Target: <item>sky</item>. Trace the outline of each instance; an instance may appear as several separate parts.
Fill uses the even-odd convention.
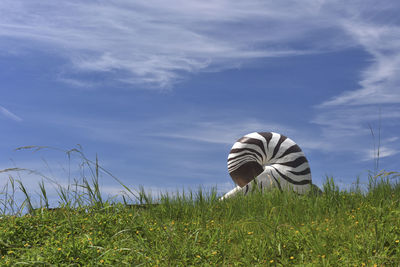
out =
[[[48,146],[68,150],[80,144],[87,157],[93,160],[98,156],[100,164],[132,189],[141,185],[150,192],[172,192],[183,188],[216,187],[221,194],[235,187],[226,168],[227,157],[232,144],[243,135],[256,131],[271,131],[283,134],[294,140],[303,150],[310,163],[314,183],[320,187],[329,175],[343,188],[349,188],[359,176],[361,182],[368,182],[368,171],[376,171],[376,154],[379,146],[379,169],[399,171],[400,145],[400,1],[375,1],[370,0],[346,1],[303,0],[299,1],[155,0],[77,1],[25,0],[1,0],[0,5],[0,139],[0,170],[15,167],[37,170],[65,185],[71,178],[66,169],[78,167],[79,159],[70,163],[65,153],[51,149],[15,151],[18,147],[32,145]],[[117,194],[123,188],[109,176],[101,175],[102,191],[110,195]],[[33,192],[38,192],[39,177],[25,172],[13,173]],[[7,182],[9,173],[1,173],[0,187]]]

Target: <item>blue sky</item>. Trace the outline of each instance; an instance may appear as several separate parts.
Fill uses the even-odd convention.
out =
[[[88,157],[94,159],[97,152],[102,165],[132,188],[141,185],[153,192],[190,188],[217,186],[221,193],[234,188],[226,167],[226,158],[233,143],[243,135],[255,131],[275,131],[286,135],[299,144],[309,158],[314,183],[320,186],[327,175],[333,176],[343,188],[352,184],[359,175],[365,183],[368,169],[374,171],[374,145],[369,126],[373,127],[376,136],[381,126],[380,151],[380,169],[399,171],[400,141],[400,7],[399,1],[384,1],[377,4],[373,1],[223,1],[140,0],[132,1],[36,1],[2,0],[0,7],[0,169],[16,166],[39,170],[66,184],[65,167],[67,163],[65,154],[48,151],[13,151],[16,147],[28,145],[43,145],[69,149],[80,143]],[[105,176],[102,184],[104,193],[115,194],[122,189],[111,179]],[[37,190],[38,177],[20,173],[20,179],[33,190]],[[5,183],[8,175],[1,175],[1,184]]]

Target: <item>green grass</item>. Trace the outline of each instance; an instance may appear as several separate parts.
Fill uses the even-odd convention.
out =
[[[126,194],[121,204],[112,199],[104,200],[99,192],[98,179],[99,166],[97,160],[93,164],[92,179],[64,188],[59,186],[60,208],[53,210],[42,208],[36,209],[29,194],[23,184],[10,178],[8,191],[3,190],[0,200],[3,212],[0,221],[0,266],[30,265],[47,266],[54,265],[165,266],[336,266],[397,266],[400,261],[400,185],[395,182],[400,174],[383,172],[371,178],[367,190],[362,190],[358,184],[350,191],[340,191],[332,179],[326,179],[322,194],[298,195],[294,193],[274,190],[264,194],[256,192],[245,197],[239,196],[219,202],[216,191],[204,192],[200,189],[196,192],[183,192],[175,196],[163,195],[159,202],[151,205],[151,198],[142,191],[130,191],[129,195],[138,197],[134,200],[145,205],[128,205],[129,199]],[[26,195],[25,203],[16,204],[13,196],[18,189]],[[48,207],[46,189],[41,182],[41,207]]]
[[[397,265],[400,261],[400,187],[382,181],[367,193],[339,191],[330,180],[325,186],[325,193],[321,195],[300,196],[293,193],[282,193],[276,190],[266,194],[255,193],[246,197],[238,197],[221,202],[217,200],[215,192],[190,194],[177,197],[164,197],[159,205],[131,206],[104,203],[103,207],[89,206],[71,209],[67,207],[57,210],[35,209],[34,215],[14,216],[5,216],[0,221],[0,265],[35,264],[51,265],[56,264],[79,265],[130,265],[157,266],[224,265],[231,266],[274,265],[285,266],[294,264],[330,266],[367,265]]]

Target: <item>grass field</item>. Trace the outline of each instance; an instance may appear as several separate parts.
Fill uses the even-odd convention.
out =
[[[400,185],[398,181],[400,174],[396,172],[384,172],[370,177],[369,184],[363,187],[356,183],[350,191],[339,190],[331,177],[325,181],[322,194],[297,195],[291,192],[270,191],[266,193],[256,192],[245,197],[240,195],[220,202],[215,190],[205,192],[199,189],[195,192],[185,192],[172,196],[164,195],[155,203],[141,190],[135,191],[125,187],[126,193],[119,202],[114,199],[103,199],[98,182],[100,167],[97,161],[91,162],[81,155],[90,171],[91,179],[84,178],[77,184],[57,188],[60,206],[56,209],[50,209],[45,184],[40,184],[41,194],[39,208],[32,203],[31,195],[22,183],[9,176],[9,182],[0,193],[0,266],[53,266],[90,266],[104,265],[113,266],[307,266],[400,266]],[[15,199],[16,190],[25,194],[25,201],[17,203]],[[2,172],[12,172],[16,169],[9,169]]]
[[[372,179],[367,193],[356,187],[349,192],[339,191],[331,178],[325,182],[322,195],[314,194],[300,196],[294,193],[274,191],[264,194],[257,192],[245,197],[240,196],[220,202],[215,192],[189,192],[173,197],[165,196],[156,204],[136,205],[90,200],[90,192],[86,195],[89,205],[82,205],[72,208],[66,207],[54,210],[41,209],[31,210],[31,214],[17,216],[5,215],[0,219],[0,265],[67,265],[76,266],[80,265],[191,266],[199,265],[238,266],[286,266],[291,265],[314,266],[397,266],[400,260],[400,186],[391,182],[394,174]]]

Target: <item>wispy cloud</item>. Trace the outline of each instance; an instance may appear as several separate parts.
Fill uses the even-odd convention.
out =
[[[369,160],[373,158],[372,153],[374,145],[381,144],[382,148],[381,157],[387,157],[395,155],[400,151],[400,145],[394,141],[399,139],[398,128],[400,124],[400,108],[389,106],[380,108],[379,106],[369,105],[360,105],[356,106],[348,105],[343,105],[338,107],[334,106],[330,107],[319,108],[318,113],[311,122],[320,126],[320,135],[314,137],[321,143],[320,150],[332,153],[341,154],[353,155],[363,160]],[[371,133],[370,127],[372,127],[373,133]]]
[[[226,113],[232,114],[236,111],[206,111],[202,110],[197,112],[204,114],[201,117],[193,114],[169,115],[161,116],[148,121],[137,121],[133,125],[131,119],[97,118],[87,117],[74,117],[66,115],[57,114],[35,115],[41,118],[46,117],[45,124],[50,124],[54,126],[59,125],[63,127],[67,126],[70,129],[89,138],[122,145],[131,146],[143,142],[143,139],[153,139],[153,142],[160,138],[174,140],[186,140],[188,141],[212,144],[231,145],[240,137],[251,132],[268,130],[282,133],[290,135],[296,132],[293,128],[279,123],[240,116],[240,114],[226,116]]]
[[[373,151],[366,149],[367,145],[372,145],[370,128],[371,124],[375,131],[381,130],[383,136],[393,136],[379,140],[375,135],[375,142],[381,141],[382,146],[381,157],[388,157],[399,154],[400,146],[389,140],[396,140],[399,136],[397,128],[400,120],[400,111],[399,107],[400,99],[400,21],[396,15],[400,8],[399,2],[389,1],[379,6],[354,2],[350,4],[346,14],[336,22],[352,41],[354,46],[362,49],[370,55],[365,64],[365,69],[360,70],[360,76],[354,78],[358,79],[358,87],[352,88],[339,88],[341,93],[323,102],[316,107],[317,114],[311,122],[320,125],[322,133],[321,138],[338,151],[346,151],[359,155],[359,158],[366,160],[373,158]]]
[[[133,1],[118,0],[108,3],[73,1],[55,3],[49,0],[41,1],[39,6],[36,2],[28,2],[20,0],[5,0],[0,3],[2,14],[0,21],[0,38],[9,42],[3,42],[3,51],[42,49],[55,52],[66,59],[70,64],[61,79],[71,82],[78,79],[75,85],[90,84],[94,82],[81,77],[87,72],[105,72],[111,75],[114,81],[160,87],[167,87],[183,78],[185,73],[232,68],[253,59],[296,55],[334,49],[349,45],[344,32],[340,31],[335,19],[335,13],[321,1],[254,1],[236,2],[221,0],[211,2],[174,0],[166,2],[161,0]],[[333,30],[334,34],[323,38],[315,38],[315,33],[321,33],[326,29]],[[301,47],[297,45],[299,40],[307,40],[307,45]],[[16,40],[11,48],[11,40]],[[30,41],[21,43],[21,39]]]
[[[392,25],[382,25],[369,21],[347,21],[342,24],[349,34],[372,56],[371,63],[366,69],[362,71],[359,83],[360,88],[356,89],[349,88],[342,94],[321,104],[322,107],[342,105],[390,104],[400,103],[400,26]]]
[[[1,114],[7,118],[15,121],[22,121],[22,119],[18,116],[13,113],[7,109],[0,105],[0,114]]]
[[[155,136],[171,138],[184,139],[199,142],[232,145],[239,138],[248,133],[256,131],[264,131],[267,129],[278,132],[288,132],[289,128],[283,125],[280,125],[276,123],[244,118],[242,119],[236,117],[237,121],[225,120],[217,119],[206,121],[190,123],[185,125],[180,124],[182,127],[166,130],[153,135]]]
[[[369,124],[374,124],[380,120],[389,121],[394,124],[399,124],[400,118],[400,108],[396,107],[386,107],[380,108],[377,106],[359,106],[355,107],[351,106],[344,106],[346,107],[324,109],[311,121],[322,126],[323,126],[327,136],[332,138],[336,135],[340,137],[366,135],[370,134]]]
[[[399,152],[400,154],[400,150],[398,150],[388,147],[383,146],[379,148],[379,156],[378,154],[378,150],[370,149],[365,151],[364,157],[361,159],[364,161],[368,161],[379,158],[380,159],[398,154]]]
[[[0,36],[2,49],[13,53],[39,49],[55,52],[69,63],[62,72],[60,79],[76,86],[95,86],[96,82],[87,77],[86,73],[101,72],[110,75],[109,81],[157,87],[167,87],[184,78],[186,73],[233,68],[254,59],[273,57],[284,57],[362,46],[372,57],[371,65],[363,71],[359,89],[343,88],[344,93],[323,103],[324,106],[364,103],[398,103],[400,99],[399,93],[394,90],[399,84],[398,71],[400,63],[399,49],[400,35],[396,10],[399,11],[399,5],[394,0],[377,7],[374,1],[332,1],[307,0],[301,1],[233,1],[219,0],[210,2],[197,0],[189,1],[175,0],[169,1],[153,0],[98,2],[69,1],[58,2],[43,0],[38,5],[35,1],[3,0],[0,4],[2,15],[0,19]]]
[[[354,149],[355,145],[360,145],[360,135],[363,139],[370,133],[367,124],[381,119],[392,124],[398,119],[400,98],[400,22],[398,15],[400,8],[398,1],[388,1],[377,6],[374,1],[321,1],[315,0],[293,1],[189,1],[175,0],[169,1],[151,0],[100,2],[96,1],[86,2],[76,0],[65,2],[44,1],[2,0],[0,4],[0,41],[1,53],[24,53],[38,48],[62,56],[68,64],[61,71],[58,79],[76,86],[96,86],[98,81],[88,78],[90,73],[108,74],[107,81],[161,88],[170,86],[184,78],[186,74],[204,71],[215,71],[237,67],[252,60],[271,57],[284,57],[351,48],[364,49],[370,57],[360,72],[358,88],[338,88],[342,93],[319,104],[318,114],[311,122],[320,125],[322,132],[320,138],[309,141],[304,137],[305,146],[310,148],[339,149],[334,142],[346,140],[346,145],[342,145],[340,149]],[[226,144],[250,131],[272,129],[292,135],[293,130],[273,122],[245,120],[239,124],[220,119],[210,120],[206,119],[184,126],[172,121],[169,129],[167,125],[157,133],[159,137],[176,138],[211,143]],[[77,126],[101,139],[119,142],[132,142],[130,128],[123,122],[121,127],[108,127],[120,122],[103,122],[96,125],[83,122]],[[384,105],[382,116],[378,116],[379,105]],[[145,124],[142,129],[149,129]]]

